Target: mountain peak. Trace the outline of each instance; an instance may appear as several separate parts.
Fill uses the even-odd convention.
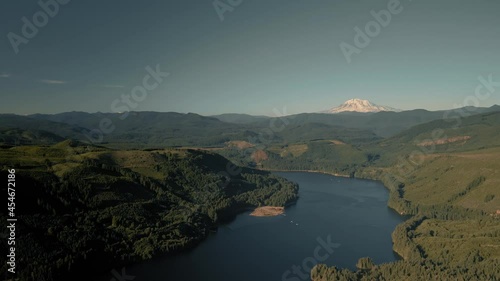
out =
[[[391,107],[378,105],[366,100],[355,98],[346,101],[341,105],[337,107],[332,108],[323,112],[324,113],[331,113],[331,114],[343,112],[352,112],[371,113],[385,111],[400,111]]]

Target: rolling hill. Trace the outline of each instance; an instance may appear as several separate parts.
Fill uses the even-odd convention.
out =
[[[112,268],[166,254],[172,254],[195,245],[202,240],[222,222],[228,220],[243,210],[263,205],[284,206],[297,200],[298,185],[269,173],[235,166],[219,155],[200,151],[182,149],[142,150],[114,150],[68,140],[51,146],[21,146],[0,148],[1,164],[16,170],[16,217],[17,241],[23,241],[16,245],[17,254],[20,258],[17,273],[18,280],[93,280]],[[0,175],[7,179],[7,169],[1,169]],[[0,269],[2,275],[7,271],[7,265],[3,264]],[[7,253],[7,244],[2,242],[1,250]],[[235,173],[227,173],[228,166],[234,168]],[[2,213],[1,217],[6,221],[6,214]]]
[[[345,280],[500,280],[500,207],[500,165],[500,113],[498,106],[486,109],[466,108],[460,111],[440,112],[416,111],[372,113],[305,114],[254,121],[251,117],[241,124],[223,122],[216,118],[190,114],[145,112],[132,112],[122,121],[119,114],[83,113],[26,116],[0,115],[0,135],[4,141],[0,154],[3,164],[19,170],[21,189],[23,223],[21,228],[26,247],[21,250],[23,255],[38,260],[29,270],[49,279],[55,274],[82,273],[89,268],[99,271],[123,262],[143,260],[162,253],[170,253],[192,246],[205,237],[211,229],[243,208],[264,204],[283,205],[296,199],[296,186],[261,170],[312,170],[346,176],[379,180],[390,190],[389,207],[410,218],[393,232],[394,250],[404,259],[394,263],[375,265],[368,257],[359,260],[357,272],[319,264],[311,271],[313,281]],[[81,137],[83,132],[97,128],[102,120],[111,120],[115,127],[97,147]],[[227,159],[241,166],[241,173],[227,176],[220,174],[229,164]],[[173,145],[194,147],[197,149],[165,148]],[[52,144],[62,138],[73,137],[82,141],[68,140]]]
[[[500,276],[500,192],[499,160],[500,156],[500,112],[481,114],[453,120],[454,122],[439,120],[416,126],[379,143],[379,147],[366,148],[381,157],[367,165],[358,166],[355,173],[356,177],[381,180],[390,191],[389,206],[404,215],[411,215],[410,219],[397,227],[393,234],[394,250],[404,259],[393,263],[374,265],[369,258],[363,258],[357,263],[361,266],[357,272],[324,265],[317,265],[310,274],[313,281],[346,280],[498,280]]]

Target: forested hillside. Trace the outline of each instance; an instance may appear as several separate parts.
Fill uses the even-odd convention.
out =
[[[500,161],[500,152],[498,135],[500,123],[500,113],[479,115],[461,119],[460,125],[453,129],[450,124],[438,121],[416,127],[391,139],[384,141],[380,150],[382,160],[361,167],[355,172],[356,177],[376,179],[381,180],[390,191],[389,206],[402,214],[413,215],[411,219],[396,228],[393,234],[394,249],[404,260],[388,264],[364,266],[357,272],[319,265],[311,272],[313,281],[340,280],[500,280]],[[367,265],[366,259],[359,264]]]
[[[390,191],[389,206],[404,215],[411,215],[412,219],[398,227],[393,234],[394,249],[405,260],[383,265],[372,265],[370,258],[359,260],[360,270],[356,272],[320,265],[311,272],[314,280],[500,280],[500,134],[500,112],[490,112],[462,118],[452,118],[448,120],[438,120],[418,125],[389,138],[371,143],[354,144],[335,139],[293,143],[271,144],[264,146],[230,146],[218,152],[240,163],[256,166],[263,169],[298,170],[312,170],[354,177],[381,180]]]
[[[17,170],[20,220],[20,233],[24,233],[20,256],[29,257],[19,262],[25,270],[23,277],[42,276],[48,280],[88,274],[101,273],[116,265],[150,258],[156,255],[172,253],[195,245],[220,223],[244,209],[261,205],[282,206],[296,200],[298,187],[263,170],[311,170],[353,177],[381,180],[390,192],[388,205],[401,214],[412,216],[408,221],[397,227],[393,234],[394,250],[405,259],[394,263],[374,265],[369,257],[359,260],[357,272],[319,265],[311,272],[312,280],[500,280],[500,134],[500,112],[491,112],[457,119],[439,120],[421,124],[384,139],[367,130],[343,128],[333,124],[317,122],[322,115],[305,115],[263,139],[259,135],[263,120],[244,124],[230,124],[196,115],[141,113],[120,125],[115,134],[105,137],[117,143],[108,143],[116,148],[125,145],[136,148],[127,150],[114,149],[72,141],[61,141],[61,134],[78,134],[82,126],[89,126],[101,116],[74,113],[58,116],[1,116],[0,125],[18,120],[21,128],[9,127],[0,130],[3,172],[13,168]],[[182,144],[187,147],[199,146],[195,149],[168,148],[141,150],[137,148],[154,144],[164,147],[168,143]],[[175,118],[175,122],[168,126],[161,125],[161,118]],[[153,126],[135,130],[144,123],[152,122]],[[33,118],[40,119],[39,127],[32,124]],[[219,145],[202,148],[202,143]],[[165,141],[164,134],[174,137]]]
[[[265,172],[235,166],[220,155],[200,151],[171,149],[146,151],[138,150],[122,151],[87,145],[73,141],[65,141],[51,146],[21,146],[0,148],[0,157],[3,168],[0,177],[7,178],[7,169],[16,169],[16,209],[18,221],[18,241],[19,271],[17,275],[21,280],[88,280],[108,272],[114,266],[151,258],[157,255],[173,253],[195,245],[207,236],[211,230],[215,231],[221,221],[230,219],[239,212],[248,208],[263,205],[283,206],[297,199],[298,186],[281,178]],[[4,263],[1,268],[2,275],[7,271]]]

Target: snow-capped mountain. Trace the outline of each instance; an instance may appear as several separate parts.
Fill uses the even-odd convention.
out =
[[[322,112],[325,113],[329,113],[333,114],[343,112],[352,112],[371,113],[385,111],[401,111],[391,107],[377,105],[367,100],[357,99],[350,99],[341,105],[337,107],[332,108]]]

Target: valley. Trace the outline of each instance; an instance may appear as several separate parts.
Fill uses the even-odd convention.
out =
[[[35,1],[0,1],[4,44],[0,44],[0,179],[7,206],[0,214],[4,224],[0,233],[0,255],[8,259],[0,265],[0,276],[6,281],[451,281],[500,281],[500,21],[498,0],[244,1],[240,0],[186,1],[118,1],[39,0]]]
[[[66,276],[99,276],[114,267],[181,252],[196,246],[223,223],[231,221],[237,214],[260,207],[276,207],[258,214],[264,216],[281,214],[282,208],[299,201],[297,185],[269,171],[312,171],[352,178],[378,180],[389,190],[388,206],[409,219],[396,227],[392,235],[393,250],[404,259],[383,264],[373,264],[369,258],[359,260],[360,269],[356,270],[320,264],[311,270],[311,280],[421,280],[419,276],[426,276],[427,280],[499,280],[500,212],[499,174],[500,144],[500,112],[493,107],[470,110],[471,114],[455,122],[439,119],[442,112],[419,112],[423,115],[415,119],[416,112],[402,112],[314,114],[280,117],[283,125],[264,138],[261,134],[273,119],[244,117],[232,123],[193,114],[132,112],[126,121],[114,123],[117,128],[100,142],[93,143],[79,137],[102,118],[115,118],[113,114],[70,113],[32,116],[0,115],[0,156],[4,168],[15,168],[20,178],[19,208],[23,210],[21,230],[25,244],[19,251],[31,260],[21,260],[20,264],[34,274],[50,280],[57,280]],[[387,115],[397,115],[395,126],[386,126]],[[337,125],[348,119],[346,126]],[[88,267],[94,268],[93,272],[85,272]]]
[[[104,274],[113,267],[149,259],[155,256],[175,253],[195,246],[222,222],[230,220],[242,211],[264,205],[283,206],[296,201],[298,186],[272,174],[247,168],[240,168],[233,175],[221,174],[227,167],[238,168],[219,155],[194,150],[170,149],[148,151],[134,150],[111,150],[107,148],[91,146],[75,141],[65,141],[49,146],[23,146],[8,148],[0,148],[0,158],[4,167],[15,168],[18,176],[17,205],[20,231],[18,239],[24,241],[17,247],[18,255],[23,257],[19,262],[19,267],[24,269],[17,274],[21,279],[28,280],[33,276],[38,280],[60,280],[68,278],[75,280],[84,280]],[[2,271],[6,270],[6,265],[2,265]],[[4,170],[0,174],[6,177]]]

